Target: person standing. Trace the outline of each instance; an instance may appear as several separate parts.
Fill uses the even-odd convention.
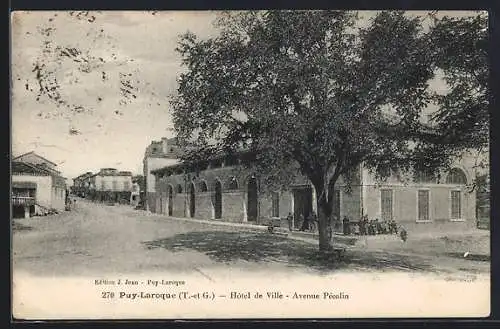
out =
[[[310,217],[308,222],[309,226],[309,230],[312,231],[316,231],[318,228],[318,219],[316,213],[313,211],[310,215]]]
[[[366,235],[366,226],[365,217],[366,219],[365,215],[361,217],[359,223],[359,234],[362,235]]]
[[[287,217],[287,219],[289,230],[289,231],[293,231],[293,227],[294,225],[293,220],[293,216],[291,212],[290,211]]]
[[[310,212],[305,219],[304,219],[301,230],[304,231],[309,231],[310,229],[311,224],[312,220],[312,215]]]
[[[350,233],[350,226],[349,228],[350,224],[349,219],[347,216],[344,216],[343,221],[343,234],[345,235],[349,235]]]
[[[300,214],[298,219],[301,226],[300,229],[300,231],[304,231],[305,229],[306,224],[307,226],[307,221],[304,217],[303,214]]]

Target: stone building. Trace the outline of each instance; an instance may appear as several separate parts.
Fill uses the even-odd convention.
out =
[[[28,217],[46,214],[53,210],[64,211],[66,196],[66,183],[65,178],[61,176],[56,164],[40,156],[33,152],[29,152],[13,159],[11,166],[12,189],[11,194],[13,217]]]
[[[155,193],[156,193],[155,184],[155,177],[151,172],[154,170],[179,163],[179,149],[176,138],[167,139],[162,137],[161,141],[152,141],[150,145],[146,148],[143,160],[143,171],[145,182],[145,202],[146,210],[150,210],[154,212],[156,208]]]
[[[176,217],[190,217],[238,222],[262,223],[273,217],[283,218],[292,213],[295,219],[317,211],[315,190],[307,178],[298,176],[288,188],[280,191],[270,192],[259,184],[258,177],[239,166],[239,159],[222,157],[208,161],[197,169],[193,170],[182,164],[168,166],[152,171],[156,178],[155,212]],[[334,215],[339,219],[347,217],[356,222],[363,214],[372,219],[388,220],[393,219],[410,230],[453,230],[475,225],[475,191],[471,191],[468,186],[474,179],[471,157],[464,157],[448,172],[442,174],[439,180],[417,175],[411,179],[399,179],[392,177],[382,183],[375,180],[373,175],[363,166],[359,166],[358,173],[351,184],[351,188],[348,192],[341,177],[337,183],[334,193]]]

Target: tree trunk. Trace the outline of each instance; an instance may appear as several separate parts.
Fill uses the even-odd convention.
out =
[[[333,249],[331,232],[333,231],[332,228],[331,218],[332,208],[332,203],[328,202],[327,194],[322,192],[322,188],[316,188],[317,193],[318,197],[317,199],[318,219],[319,243],[319,251],[329,251]]]

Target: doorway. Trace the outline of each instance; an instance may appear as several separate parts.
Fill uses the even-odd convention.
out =
[[[295,228],[299,228],[302,223],[299,219],[302,215],[303,220],[304,219],[311,214],[313,209],[312,202],[312,187],[303,187],[301,188],[297,188],[293,189],[294,207]]]
[[[255,177],[251,177],[248,182],[247,201],[247,217],[248,221],[256,221],[258,217],[258,190],[257,181]]]
[[[195,188],[194,183],[191,183],[190,186],[190,217],[195,217],[195,209],[196,211],[195,202]]]
[[[215,186],[215,198],[214,202],[215,218],[218,219],[222,218],[222,185],[220,181],[216,179]]]
[[[168,190],[168,216],[172,216],[173,212],[173,188],[170,184]]]

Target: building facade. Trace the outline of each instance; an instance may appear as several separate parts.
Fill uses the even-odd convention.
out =
[[[168,166],[152,171],[156,178],[155,205],[154,212],[176,217],[189,217],[240,222],[262,223],[276,217],[285,218],[290,212],[296,220],[301,216],[306,217],[312,212],[317,212],[316,193],[314,188],[307,178],[298,176],[293,183],[284,190],[271,192],[260,185],[259,180],[253,173],[245,171],[234,159],[230,161],[223,160],[209,161],[204,169],[195,171],[186,169],[182,164]],[[465,157],[456,162],[451,170],[440,175],[440,179],[432,179],[417,175],[411,179],[398,179],[394,176],[383,182],[377,182],[372,174],[363,165],[359,166],[358,173],[351,184],[350,190],[346,190],[346,185],[340,177],[334,191],[334,216],[338,219],[347,217],[354,223],[365,214],[370,219],[389,220],[393,219],[400,225],[412,231],[433,230],[458,230],[474,226],[476,222],[475,193],[469,186],[474,178],[471,159]]]
[[[12,189],[11,194],[13,217],[28,217],[46,214],[53,210],[60,211],[64,211],[66,200],[66,182],[65,178],[61,176],[54,163],[32,152],[13,158],[11,169]]]
[[[145,205],[146,209],[155,212],[156,210],[156,190],[155,183],[156,185],[155,177],[152,173],[154,170],[179,163],[179,159],[180,151],[175,138],[168,139],[163,137],[160,141],[154,141],[146,148],[143,160],[143,171],[145,182]]]
[[[119,171],[114,168],[101,168],[99,172],[89,175],[87,173],[80,176],[81,183],[84,187],[83,192],[84,196],[89,199],[95,201],[105,201],[112,202],[129,203],[132,187],[132,173],[129,171]]]

